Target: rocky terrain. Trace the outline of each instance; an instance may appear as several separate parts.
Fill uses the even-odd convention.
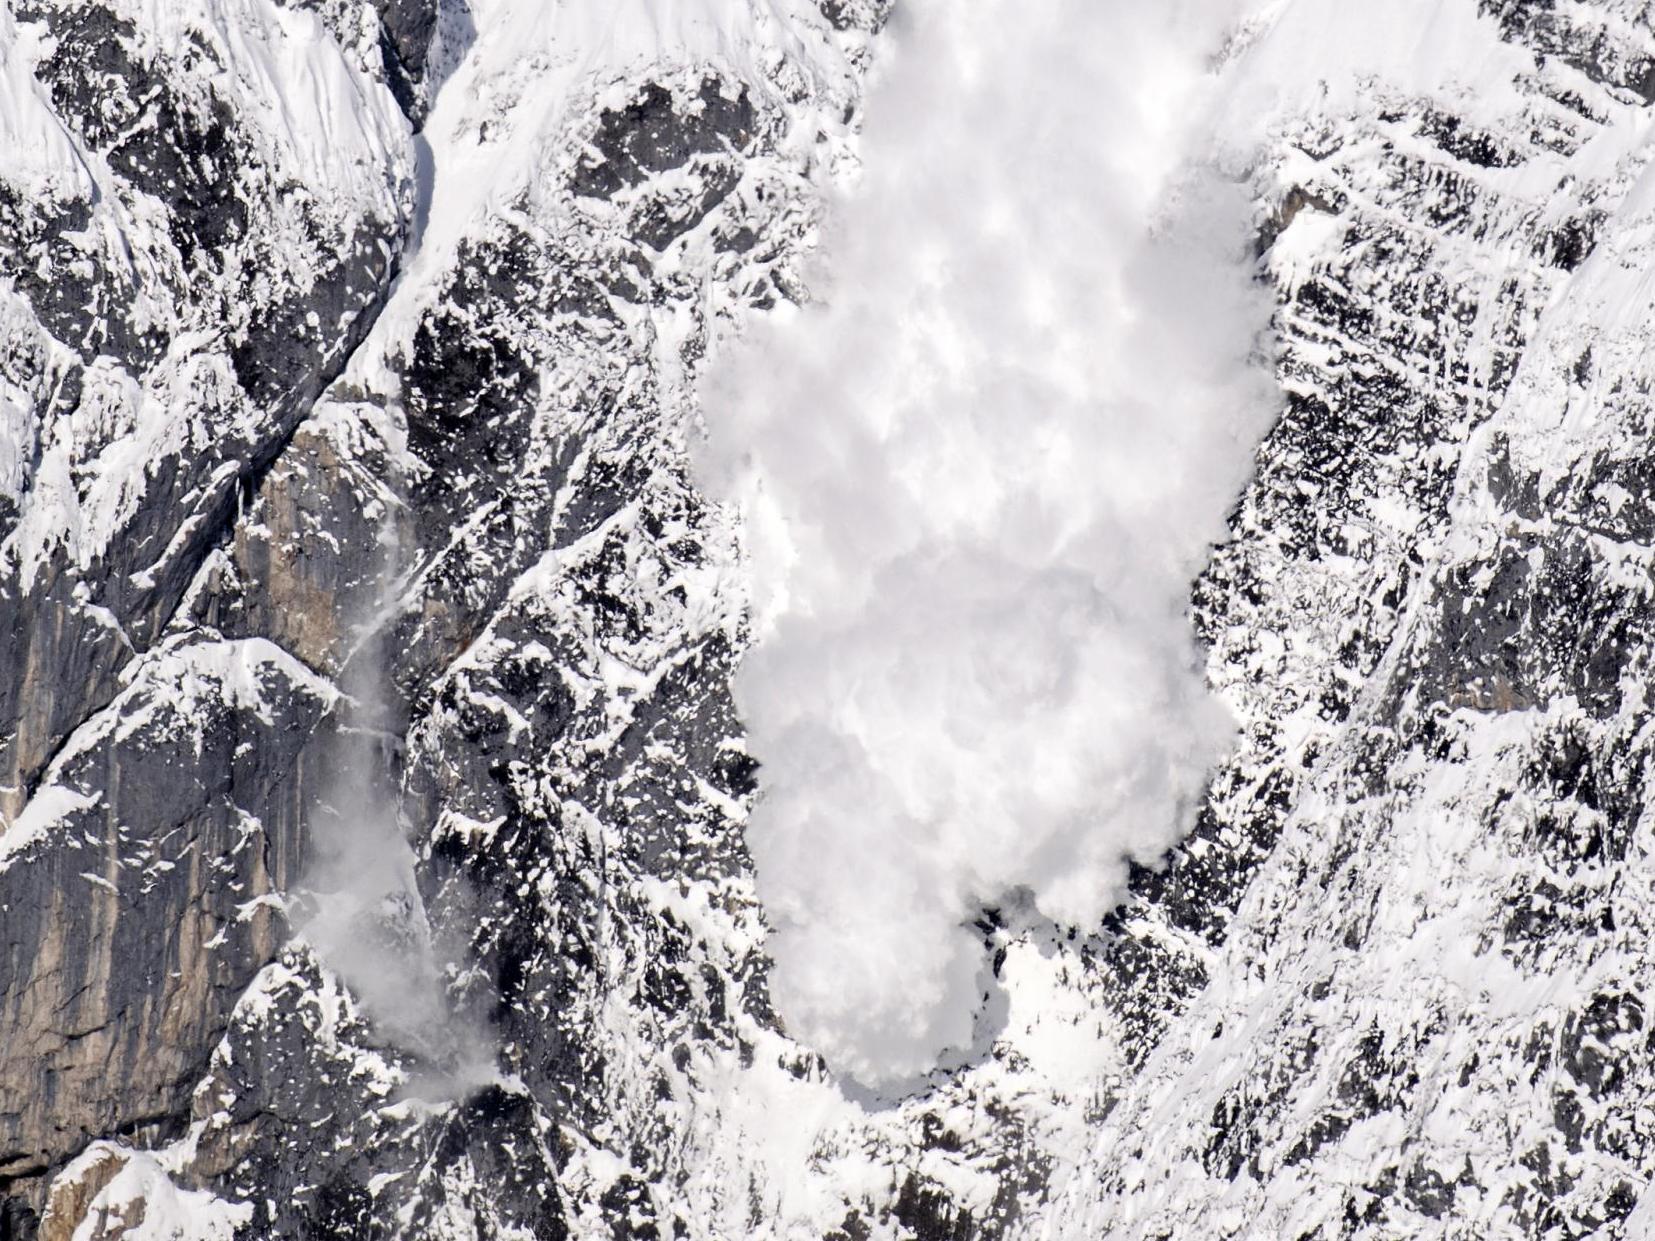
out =
[[[864,83],[889,13],[882,1],[9,0],[0,31],[0,1241],[196,1238],[1362,1238],[1655,1236],[1655,865],[1647,804],[1655,472],[1648,459],[1655,325],[1655,14],[1639,0],[1280,0],[1245,12],[1216,72],[1237,124],[1214,155],[1253,195],[1257,275],[1274,293],[1279,414],[1191,603],[1211,679],[1244,727],[1187,840],[1101,926],[1056,927],[1008,901],[977,923],[999,992],[983,1012],[981,1046],[902,1099],[867,1097],[789,1036],[766,996],[765,930],[742,828],[759,782],[727,684],[746,639],[737,524],[692,481],[697,369],[748,315],[800,298],[828,187],[854,162]],[[329,932],[344,892],[363,908]]]

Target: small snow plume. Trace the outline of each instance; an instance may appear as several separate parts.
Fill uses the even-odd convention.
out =
[[[332,773],[310,819],[311,860],[305,881],[312,910],[300,929],[325,964],[344,979],[386,1042],[412,1057],[411,1092],[426,1098],[460,1096],[497,1080],[493,1045],[481,1023],[455,1011],[448,1001],[444,965],[434,946],[415,874],[416,859],[400,821],[398,787],[403,731],[386,701],[383,638],[389,627],[383,598],[378,612],[357,628],[361,638],[345,665],[340,725],[328,765]],[[386,571],[384,594],[392,598],[394,571]]]
[[[1246,192],[1199,164],[1210,131],[1209,66],[1227,33],[1228,9],[1204,2],[908,0],[897,7],[882,74],[868,98],[861,178],[831,208],[814,305],[766,317],[710,371],[701,392],[709,436],[697,466],[711,490],[735,500],[744,514],[755,639],[735,686],[762,778],[748,834],[772,931],[774,999],[790,1030],[863,1085],[893,1089],[969,1042],[981,997],[981,948],[969,921],[1009,892],[1028,890],[1041,916],[1093,926],[1121,895],[1129,859],[1156,860],[1186,828],[1234,725],[1206,688],[1187,615],[1190,587],[1240,490],[1273,402],[1258,355],[1270,305],[1251,280]]]

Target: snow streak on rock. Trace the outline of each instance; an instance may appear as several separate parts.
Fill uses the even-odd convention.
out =
[[[1067,925],[1095,924],[1119,897],[1129,858],[1151,862],[1188,826],[1206,774],[1225,749],[1233,726],[1204,686],[1185,613],[1190,586],[1240,489],[1269,406],[1250,360],[1268,319],[1268,302],[1249,286],[1245,194],[1185,165],[1206,140],[1205,71],[1227,30],[1227,6],[1076,2],[1050,5],[914,3],[898,13],[868,110],[862,179],[835,205],[816,304],[758,325],[705,386],[709,477],[742,502],[753,578],[755,642],[736,683],[764,786],[749,831],[762,895],[775,928],[773,990],[788,1027],[858,1079],[886,1084],[929,1068],[945,1048],[969,1045],[987,963],[970,921],[1027,892],[1043,915]]]

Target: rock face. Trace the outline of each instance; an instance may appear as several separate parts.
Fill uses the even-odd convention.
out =
[[[886,14],[878,0],[615,8],[424,0],[12,0],[0,18],[0,1237],[788,1238],[1637,1236],[1655,1210],[1648,769],[1655,470],[1648,462],[1655,209],[1647,174],[1655,36],[1640,4],[1413,0],[1378,15],[1327,0],[1290,0],[1242,24],[1219,71],[1257,130],[1245,172],[1258,202],[1258,275],[1275,289],[1280,416],[1192,602],[1214,681],[1245,725],[1189,839],[1100,927],[1058,929],[1006,908],[979,923],[1005,1008],[984,1052],[903,1101],[863,1106],[787,1033],[767,1002],[763,925],[741,829],[758,782],[727,687],[745,638],[732,518],[696,492],[686,462],[696,367],[732,321],[800,291],[826,183],[853,151],[862,80]],[[407,842],[348,962],[307,928],[345,804]],[[374,962],[419,958],[432,994],[387,1001]]]

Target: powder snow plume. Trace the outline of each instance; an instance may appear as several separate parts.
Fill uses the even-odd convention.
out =
[[[385,643],[396,599],[398,542],[394,524],[387,521],[380,532],[385,561],[373,607],[355,628],[356,643],[339,677],[345,690],[338,731],[326,759],[329,771],[310,819],[310,860],[305,879],[308,912],[301,929],[322,960],[346,981],[385,1040],[408,1057],[410,1093],[426,1099],[460,1098],[496,1080],[493,1040],[477,1019],[453,1007],[444,981],[451,964],[434,940],[417,879],[418,859],[404,831],[399,808],[398,749],[406,728],[391,705]]]
[[[967,925],[984,906],[1026,889],[1043,915],[1064,924],[1093,925],[1121,895],[1128,859],[1156,860],[1189,824],[1208,772],[1229,746],[1234,726],[1206,689],[1186,612],[1192,584],[1243,481],[1272,404],[1257,356],[1270,307],[1250,281],[1246,193],[1198,165],[1210,137],[1209,68],[1224,39],[1230,11],[1207,4],[913,0],[898,7],[881,75],[868,100],[861,177],[831,205],[813,305],[766,316],[713,367],[701,390],[709,436],[698,465],[710,488],[737,501],[745,520],[755,638],[736,685],[763,786],[748,832],[772,929],[774,999],[789,1029],[862,1084],[892,1089],[969,1043],[982,991],[982,947]]]

